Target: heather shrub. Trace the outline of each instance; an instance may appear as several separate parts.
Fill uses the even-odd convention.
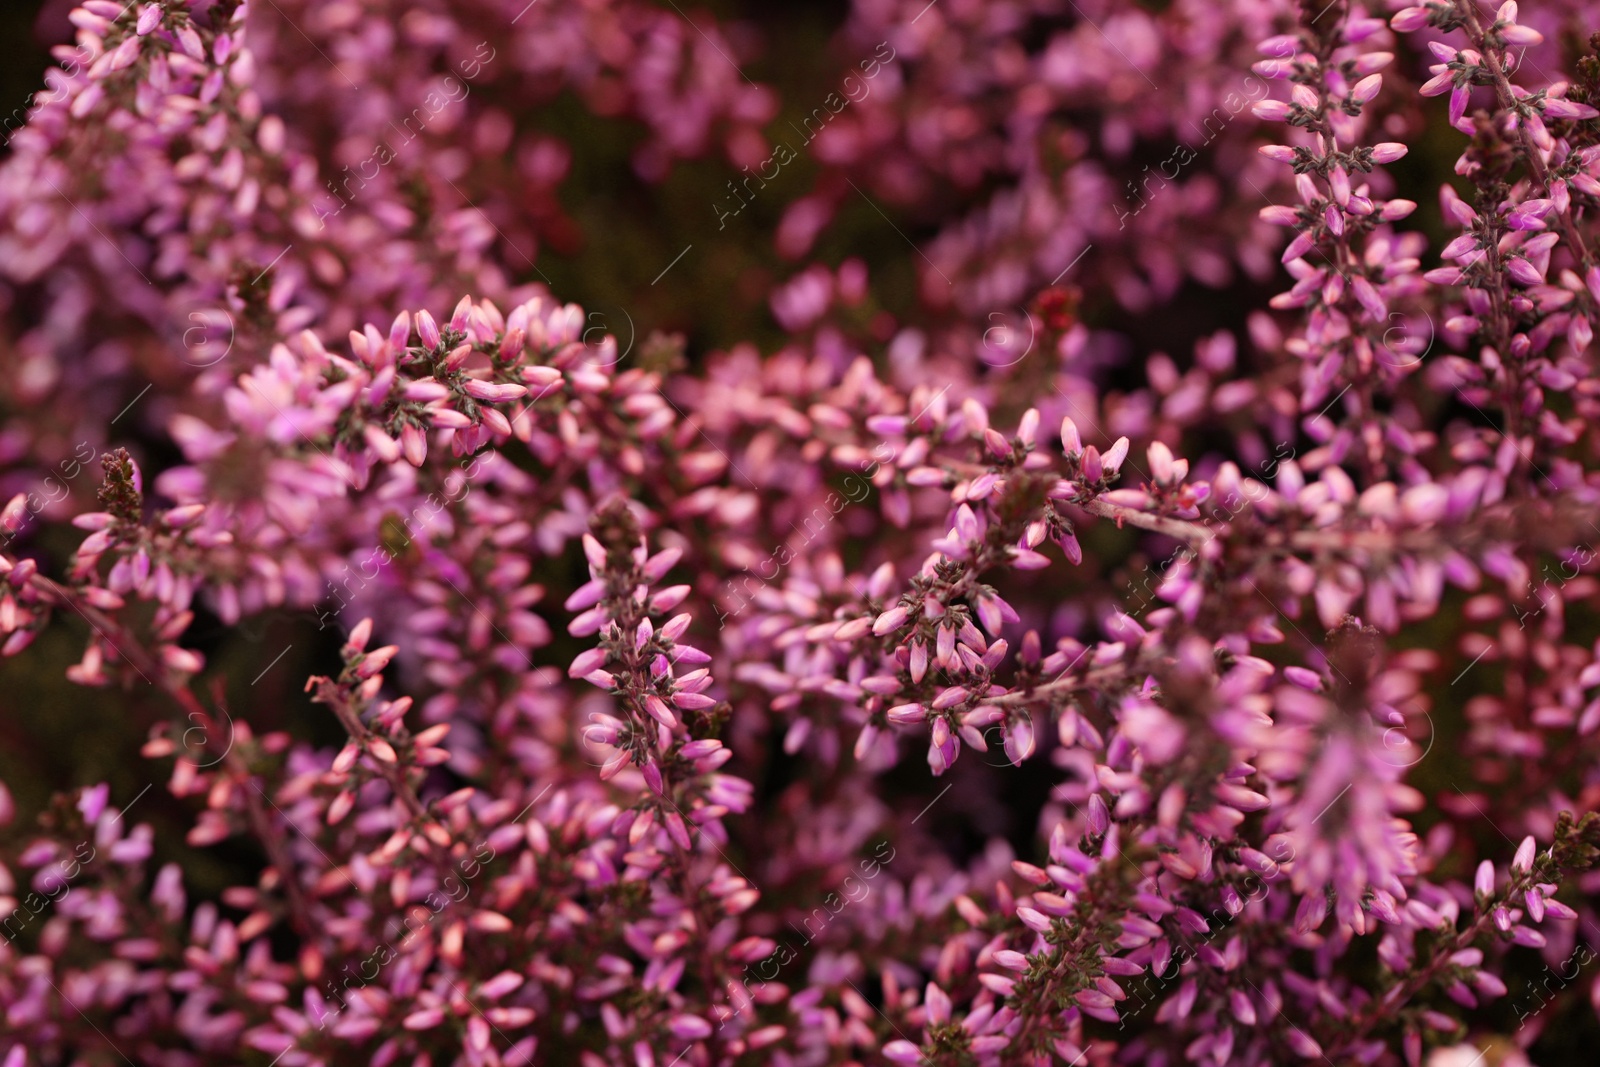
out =
[[[1600,817],[1600,369],[1593,335],[1600,289],[1600,28],[1593,4],[1036,0],[859,0],[834,10],[659,6],[642,0],[85,1],[7,131],[0,180],[0,824],[0,1065],[926,1065],[1553,1065],[1590,1063],[1600,1028]]]

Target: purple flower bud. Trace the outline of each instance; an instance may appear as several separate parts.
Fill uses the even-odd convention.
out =
[[[1316,246],[1316,240],[1312,233],[1308,231],[1297,235],[1286,247],[1280,258],[1281,262],[1288,263],[1300,258]]]
[[[899,705],[890,709],[886,714],[889,721],[901,725],[909,725],[924,721],[928,712],[925,706],[919,703],[911,703]]]
[[[416,321],[417,330],[422,346],[430,350],[436,349],[440,346],[442,339],[437,323],[427,309],[417,312]]]
[[[1542,43],[1544,39],[1543,35],[1530,27],[1518,25],[1510,25],[1502,28],[1497,32],[1509,47],[1530,46]]]
[[[1103,457],[1103,465],[1106,472],[1112,474],[1119,471],[1130,450],[1130,443],[1127,437],[1120,437]]]
[[[1506,262],[1506,270],[1512,279],[1522,285],[1531,286],[1543,284],[1544,279],[1542,273],[1527,260],[1518,256],[1512,256]]]
[[[923,1058],[921,1050],[917,1046],[906,1040],[896,1039],[885,1044],[881,1050],[884,1057],[894,1063],[911,1066],[921,1063]]]
[[[1490,897],[1494,894],[1495,880],[1495,873],[1493,863],[1487,859],[1480,862],[1475,874],[1475,891],[1485,897]]]
[[[649,557],[645,562],[642,568],[645,580],[652,583],[660,581],[677,563],[682,558],[683,552],[681,548],[672,547],[663,550]]]
[[[1064,453],[1070,456],[1080,454],[1083,450],[1083,445],[1076,423],[1068,416],[1063,416],[1060,429],[1060,437]]]
[[[1589,105],[1578,103],[1561,98],[1548,97],[1544,100],[1542,110],[1547,119],[1586,120],[1600,116],[1600,111]]]
[[[909,612],[906,607],[898,605],[880,614],[873,624],[872,631],[876,636],[882,636],[901,628],[906,622],[909,617]]]
[[[1100,453],[1093,445],[1086,447],[1083,452],[1081,461],[1084,478],[1091,483],[1098,483],[1104,478],[1104,471]]]
[[[1535,838],[1530,835],[1525,837],[1519,845],[1512,861],[1512,870],[1517,873],[1525,873],[1531,870],[1537,848]]]
[[[689,1014],[680,1014],[673,1017],[668,1023],[668,1027],[676,1038],[682,1041],[699,1041],[711,1036],[713,1029],[711,1025],[703,1019]]]

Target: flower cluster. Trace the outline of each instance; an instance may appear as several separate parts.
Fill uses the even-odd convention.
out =
[[[0,724],[0,1066],[82,1063],[651,1067],[1464,1065],[1584,1063],[1600,1022],[1600,654],[1592,613],[1600,596],[1600,262],[1600,40],[1589,0],[1477,3],[859,0],[834,13],[709,14],[634,0],[321,3],[84,0],[0,163],[0,435],[0,674],[16,702]]]

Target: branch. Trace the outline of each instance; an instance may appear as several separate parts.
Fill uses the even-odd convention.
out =
[[[1099,499],[1094,499],[1075,503],[1079,508],[1097,516],[1115,520],[1119,527],[1125,524],[1134,526],[1183,541],[1203,544],[1216,536],[1217,531],[1210,527],[1197,523],[1149,513]]]
[[[209,736],[216,736],[216,720],[187,686],[174,679],[164,665],[127,632],[126,628],[99,609],[86,603],[69,589],[35,572],[27,582],[47,601],[74,610],[127,662],[142,676],[173,699],[191,719],[198,719]],[[309,936],[316,928],[311,920],[308,905],[295,875],[295,867],[259,801],[249,790],[240,789],[245,798],[248,818],[253,832],[267,853],[270,863],[279,873],[288,902],[291,922],[302,936]],[[237,782],[242,783],[255,777],[239,755],[230,747],[224,757],[225,765]]]
[[[1515,112],[1519,102],[1512,91],[1512,86],[1495,50],[1488,45],[1475,0],[1466,0],[1457,6],[1466,14],[1471,42],[1482,55],[1493,77],[1497,96],[1502,107]],[[1530,168],[1539,182],[1543,196],[1550,196],[1552,178],[1543,157],[1524,123],[1518,122],[1517,127],[1519,138],[1525,150]],[[1568,213],[1560,211],[1557,215],[1564,236],[1577,252],[1584,268],[1592,267],[1594,263],[1581,234],[1572,223]]]

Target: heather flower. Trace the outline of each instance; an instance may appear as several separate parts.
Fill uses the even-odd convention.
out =
[[[23,776],[0,786],[0,1063],[117,1055],[136,1062],[429,1063],[733,1064],[1426,1063],[1497,1051],[1543,1063],[1545,1033],[1580,1032],[1592,975],[1510,1030],[1528,974],[1572,960],[1588,925],[1600,839],[1588,742],[1600,724],[1600,650],[1583,623],[1596,592],[1592,345],[1600,276],[1591,248],[1600,187],[1600,56],[1582,53],[1585,4],[1241,5],[853,3],[796,75],[766,13],[676,11],[647,4],[84,4],[0,166],[0,330],[11,358],[0,443],[0,652],[53,725],[117,712],[144,759],[77,776],[52,798]],[[695,231],[681,199],[719,167],[738,172]],[[634,209],[596,228],[620,173]],[[629,265],[596,292],[591,255]],[[18,771],[30,758],[37,716],[21,716]],[[687,330],[624,337],[637,318]]]

